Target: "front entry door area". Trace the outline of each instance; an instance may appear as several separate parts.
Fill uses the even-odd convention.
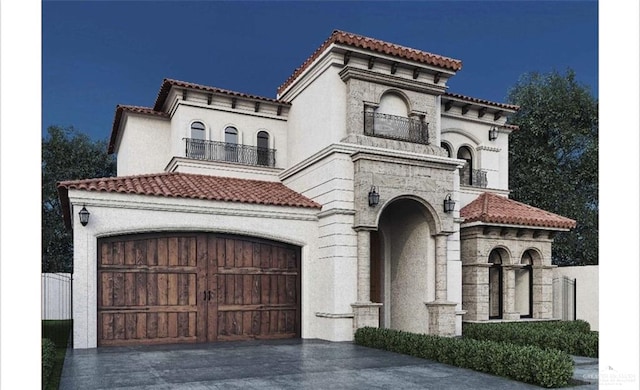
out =
[[[206,233],[162,233],[105,238],[98,241],[98,346],[224,341],[229,340],[288,338],[300,337],[300,248],[286,244],[248,237]]]

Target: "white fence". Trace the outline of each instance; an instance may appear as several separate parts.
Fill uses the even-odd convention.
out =
[[[43,273],[41,277],[41,314],[43,320],[57,320],[72,319],[72,274],[68,273]]]
[[[584,320],[590,323],[592,330],[599,330],[599,288],[598,265],[585,266],[558,267],[553,270],[553,302],[554,300],[553,314],[554,318],[569,319],[573,319],[575,309],[575,318]],[[575,291],[573,284],[575,282]]]

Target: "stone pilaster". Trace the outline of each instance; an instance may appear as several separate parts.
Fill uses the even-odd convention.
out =
[[[553,316],[553,302],[552,269],[556,267],[552,265],[537,266],[533,265],[533,318],[540,319],[551,319]]]
[[[364,327],[379,327],[379,310],[382,305],[381,303],[371,303],[370,298],[370,230],[364,229],[358,229],[357,234],[357,302],[352,304],[354,316],[353,321],[353,330]]]
[[[351,304],[353,311],[354,315],[353,320],[353,329],[354,333],[358,328],[367,327],[372,327],[379,328],[379,310],[383,303],[375,303],[369,302],[367,303],[357,303]]]
[[[447,301],[447,235],[440,234],[435,236],[435,301]]]
[[[488,320],[489,316],[489,267],[492,265],[488,263],[476,263],[474,264],[463,264],[462,269],[462,309],[466,311],[463,317],[463,320],[477,321]]]
[[[455,321],[456,313],[455,308],[457,304],[455,302],[437,301],[426,303],[428,314],[428,334],[449,337],[455,336]]]

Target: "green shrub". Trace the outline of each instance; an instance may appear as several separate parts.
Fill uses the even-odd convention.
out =
[[[530,322],[482,323],[463,323],[463,337],[478,340],[487,340],[501,342],[507,342],[519,345],[530,345],[550,349],[557,349],[572,355],[598,357],[598,333],[590,331],[590,325],[585,321],[552,321]]]
[[[355,334],[355,344],[414,356],[504,377],[545,387],[559,387],[567,385],[573,374],[573,361],[569,355],[559,350],[547,350],[531,346],[523,346],[507,343],[467,338],[449,338],[430,335],[417,334],[389,329],[382,329],[365,327],[357,330]]]
[[[55,364],[56,352],[56,347],[54,342],[50,339],[44,338],[42,341],[42,387],[45,388],[53,370]]]

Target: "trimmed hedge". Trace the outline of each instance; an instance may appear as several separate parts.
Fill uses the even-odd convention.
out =
[[[43,337],[42,342],[42,388],[46,388],[46,386],[49,380],[55,364],[56,352],[56,347],[55,343],[51,340]]]
[[[594,357],[598,357],[598,332],[590,331],[590,326],[586,321],[556,321],[522,322],[486,323],[463,323],[463,337],[471,339],[513,343],[519,345],[530,345],[548,349],[557,349],[572,355]]]
[[[432,360],[447,364],[470,369],[537,385],[544,387],[562,387],[568,384],[573,374],[573,360],[568,354],[557,350],[545,350],[531,346],[521,346],[512,344],[461,338],[452,338],[412,333],[394,330],[365,327],[357,330],[355,334],[355,343],[363,346],[395,352]]]

